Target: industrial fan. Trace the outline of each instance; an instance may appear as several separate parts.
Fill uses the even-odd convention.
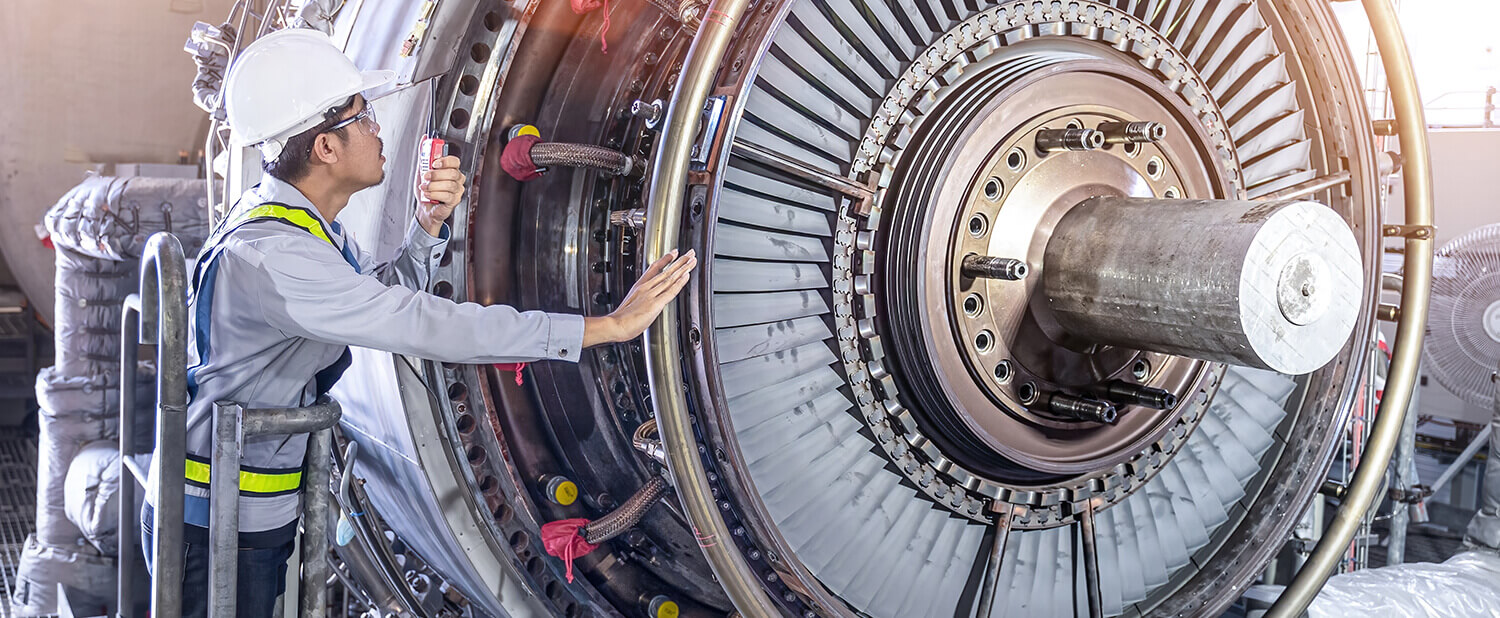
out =
[[[1442,386],[1466,402],[1487,410],[1494,406],[1495,395],[1491,377],[1500,361],[1500,224],[1490,224],[1471,231],[1449,242],[1436,252],[1427,343],[1424,349],[1425,367]]]

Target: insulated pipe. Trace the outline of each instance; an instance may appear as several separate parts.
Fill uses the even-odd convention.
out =
[[[676,492],[714,574],[739,613],[749,618],[772,618],[780,614],[737,549],[708,485],[706,470],[701,462],[685,397],[680,352],[678,303],[669,303],[646,333],[648,374],[660,432]],[[706,99],[740,17],[744,12],[749,0],[714,0],[704,15],[703,22],[690,47],[669,106],[665,127],[653,159],[644,244],[646,261],[651,262],[678,248],[690,155],[697,134]]]
[[[1414,234],[1405,239],[1404,277],[1401,298],[1401,314],[1393,346],[1392,361],[1379,411],[1360,463],[1348,487],[1345,503],[1292,582],[1265,615],[1270,618],[1288,618],[1301,615],[1317,594],[1344,553],[1378,491],[1397,442],[1415,386],[1431,289],[1434,233]],[[1411,62],[1396,14],[1388,0],[1362,0],[1382,58],[1398,122],[1400,147],[1406,159],[1404,169],[1405,223],[1409,226],[1433,226],[1432,184],[1425,118]]]

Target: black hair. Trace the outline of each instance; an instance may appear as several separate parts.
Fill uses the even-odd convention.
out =
[[[289,184],[302,180],[310,172],[310,160],[315,139],[319,134],[328,132],[329,128],[340,121],[342,116],[353,107],[356,98],[352,97],[345,103],[324,112],[322,122],[311,128],[288,139],[280,156],[273,161],[263,161],[263,171],[267,174]],[[349,127],[345,126],[333,131],[341,140],[345,139],[344,130]]]

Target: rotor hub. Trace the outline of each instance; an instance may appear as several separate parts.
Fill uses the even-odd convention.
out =
[[[1080,202],[1095,196],[1180,199],[1222,197],[1232,189],[1212,156],[1208,138],[1157,82],[1135,68],[1058,51],[1027,56],[991,70],[998,79],[976,80],[937,111],[945,121],[914,139],[907,152],[918,152],[891,183],[889,230],[874,251],[886,259],[887,274],[883,292],[902,371],[941,449],[966,466],[1008,482],[1024,482],[1107,471],[1131,458],[1169,431],[1211,364],[1174,355],[1108,345],[1074,335],[1060,327],[1043,292],[1048,244],[1059,221]],[[1013,276],[975,267],[981,261],[1015,263],[1024,276]]]

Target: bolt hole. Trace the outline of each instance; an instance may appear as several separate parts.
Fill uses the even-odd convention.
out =
[[[1176,199],[1181,197],[1180,191],[1176,186],[1167,188],[1164,193],[1164,197],[1168,199]]]
[[[1148,162],[1146,166],[1146,172],[1148,176],[1154,180],[1161,177],[1163,170],[1163,163],[1159,157],[1152,157]]]
[[[473,465],[482,465],[487,459],[487,453],[482,447],[475,445],[477,446],[471,446],[466,452],[467,460]]]
[[[1017,389],[1017,393],[1020,400],[1024,405],[1029,405],[1035,402],[1037,397],[1036,386],[1031,382],[1026,382]]]
[[[1151,369],[1151,365],[1146,359],[1137,359],[1133,364],[1131,372],[1133,377],[1139,381],[1143,381],[1150,377]]]
[[[968,229],[971,236],[978,237],[982,237],[987,232],[988,224],[987,218],[981,214],[975,214],[968,220]]]
[[[1123,145],[1123,152],[1129,157],[1134,158],[1140,153],[1140,147],[1139,143],[1129,142]]]
[[[994,336],[990,331],[984,330],[977,334],[974,341],[976,349],[982,353],[987,353],[994,347]]]
[[[526,570],[534,577],[538,577],[542,575],[544,567],[544,561],[538,556],[534,556],[526,561]]]
[[[482,493],[486,495],[494,495],[498,493],[499,489],[499,483],[493,476],[484,476],[480,481],[479,486]]]
[[[498,32],[503,24],[503,19],[497,12],[488,12],[485,16],[483,22],[485,29],[491,32]]]
[[[433,287],[433,294],[440,297],[447,299],[451,298],[454,290],[451,282],[445,281],[437,281]]]
[[[461,93],[468,96],[473,96],[477,91],[479,85],[479,81],[474,75],[465,75],[460,80],[458,84],[458,88]]]
[[[450,114],[450,125],[456,129],[466,129],[470,116],[469,112],[462,108],[455,108]],[[452,150],[451,147],[449,150],[451,155]]]
[[[1001,181],[998,177],[991,177],[984,186],[984,192],[985,198],[991,201],[995,201],[999,199],[1003,190],[1003,185]]]
[[[471,57],[475,63],[484,63],[490,58],[491,50],[489,46],[483,43],[475,43],[471,48]]]
[[[554,601],[558,600],[561,596],[562,589],[560,584],[556,581],[550,581],[544,588],[545,593],[548,598]]]
[[[509,506],[505,504],[500,504],[494,509],[492,513],[495,523],[500,526],[504,526],[509,524],[513,516],[513,512]]]
[[[475,428],[476,422],[473,416],[469,414],[463,414],[458,417],[456,421],[456,429],[462,434],[467,434],[472,432]]]
[[[965,314],[971,317],[977,317],[983,311],[984,305],[983,299],[977,294],[970,294],[963,300],[963,307]]]
[[[461,382],[455,382],[449,385],[447,393],[450,400],[459,401],[467,398],[467,386]]]
[[[528,535],[523,531],[518,530],[511,535],[509,539],[514,551],[520,551],[528,546],[530,540]]]
[[[1013,371],[1010,361],[1002,361],[994,368],[994,375],[997,381],[1003,384],[1009,382],[1013,377]]]
[[[1016,148],[1007,155],[1006,160],[1007,167],[1012,171],[1019,171],[1025,166],[1026,160],[1026,156],[1023,150]]]

